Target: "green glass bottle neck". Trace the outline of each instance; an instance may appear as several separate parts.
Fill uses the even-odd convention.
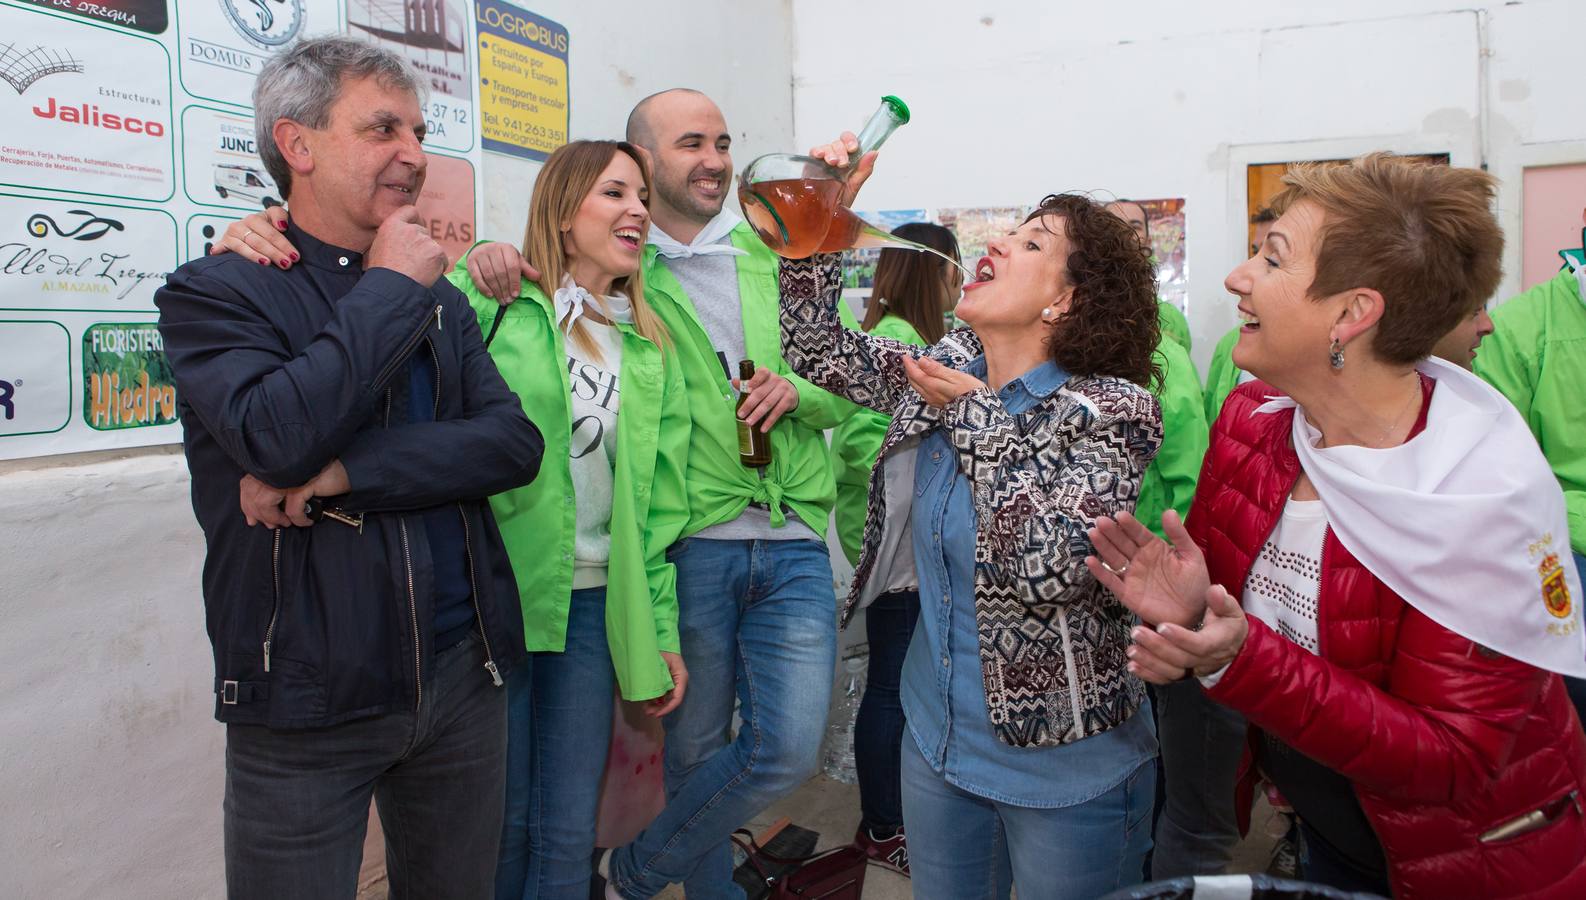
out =
[[[878,150],[897,128],[909,121],[909,112],[907,106],[898,98],[891,96],[883,97],[882,102],[858,135],[859,150],[850,166],[857,164],[858,159],[871,152]]]

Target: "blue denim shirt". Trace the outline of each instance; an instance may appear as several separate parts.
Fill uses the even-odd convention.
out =
[[[902,672],[901,699],[910,733],[931,767],[960,789],[1001,803],[1034,808],[1059,808],[1088,801],[1122,782],[1138,765],[1156,756],[1157,742],[1149,700],[1123,726],[1057,747],[1019,748],[1000,742],[990,725],[982,680],[974,585],[976,519],[969,480],[958,468],[956,452],[940,427],[928,432],[918,447],[911,519],[913,548],[919,581],[921,611]],[[1050,360],[1004,386],[997,396],[1010,414],[1024,412],[1059,389],[1069,374]],[[980,357],[967,370],[983,379],[987,368]]]

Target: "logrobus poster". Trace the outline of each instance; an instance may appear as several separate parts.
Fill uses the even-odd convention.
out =
[[[434,235],[455,258],[473,242],[481,212],[478,31],[470,0],[0,0],[0,112],[11,125],[0,133],[0,459],[179,442],[175,387],[162,351],[153,296],[170,271],[208,250],[232,220],[283,199],[260,159],[250,104],[258,70],[271,55],[309,36],[344,32],[395,50],[411,61],[426,82],[429,174],[418,208]]]

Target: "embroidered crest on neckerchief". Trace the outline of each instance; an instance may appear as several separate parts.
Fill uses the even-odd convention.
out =
[[[1542,598],[1549,613],[1559,619],[1570,618],[1572,611],[1572,604],[1564,571],[1557,553],[1548,553],[1538,567],[1541,584]]]

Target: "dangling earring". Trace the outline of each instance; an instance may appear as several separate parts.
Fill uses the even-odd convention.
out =
[[[1337,338],[1331,340],[1330,349],[1330,363],[1333,369],[1340,370],[1344,367],[1345,359],[1342,345]]]

